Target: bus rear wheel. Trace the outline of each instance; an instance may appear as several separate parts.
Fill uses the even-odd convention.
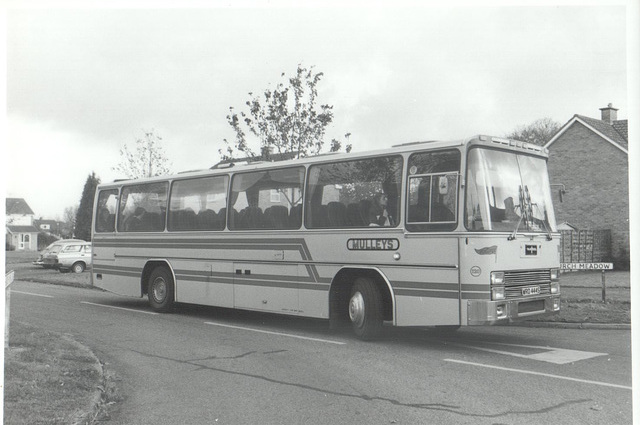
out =
[[[370,278],[364,277],[358,277],[354,283],[352,289],[348,307],[348,312],[353,330],[357,337],[363,340],[372,340],[377,338],[381,334],[383,323],[383,302],[381,294],[375,284]]]
[[[148,297],[150,306],[156,311],[161,312],[166,312],[172,309],[174,301],[174,286],[173,277],[169,269],[165,267],[156,267],[151,274],[148,281]]]

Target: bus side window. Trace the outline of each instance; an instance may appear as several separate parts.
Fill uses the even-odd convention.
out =
[[[226,214],[226,195],[228,183],[228,175],[196,178],[173,181],[169,205],[168,231],[217,230],[223,230],[225,226]]]
[[[304,183],[304,167],[295,167],[291,168],[244,173],[240,173],[233,176],[231,187],[231,195],[229,206],[232,210],[229,226],[230,230],[252,230],[269,229],[273,230],[286,229],[296,229],[300,227],[302,191]]]
[[[122,192],[118,215],[117,230],[120,232],[160,232],[164,230],[168,196],[168,182],[156,182],[123,187]]]
[[[379,227],[393,227],[398,224],[397,215],[400,209],[400,192],[402,169],[402,158],[398,156],[387,156],[315,165],[310,167],[308,187],[305,210],[305,225],[309,228],[330,228]]]
[[[115,214],[117,205],[118,189],[102,190],[98,196],[98,201],[95,222],[95,232],[115,232]]]

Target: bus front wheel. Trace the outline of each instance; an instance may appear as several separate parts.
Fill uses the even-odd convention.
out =
[[[364,277],[360,277],[355,280],[351,293],[351,296],[348,307],[348,311],[353,330],[357,337],[363,340],[371,340],[376,338],[381,334],[383,323],[383,302],[381,294],[373,281],[369,278]]]
[[[162,312],[170,311],[173,306],[174,298],[174,284],[171,272],[165,267],[156,267],[150,275],[148,283],[148,293],[149,303],[152,308],[157,311]]]

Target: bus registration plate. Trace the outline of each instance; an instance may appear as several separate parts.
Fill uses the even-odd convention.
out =
[[[529,286],[531,287],[526,287],[522,288],[522,296],[536,295],[540,294],[540,286]]]

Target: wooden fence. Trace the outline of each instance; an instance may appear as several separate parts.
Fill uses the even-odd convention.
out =
[[[562,263],[580,263],[603,262],[611,261],[611,229],[601,229],[599,230],[565,230],[561,231],[561,246],[560,259]]]

